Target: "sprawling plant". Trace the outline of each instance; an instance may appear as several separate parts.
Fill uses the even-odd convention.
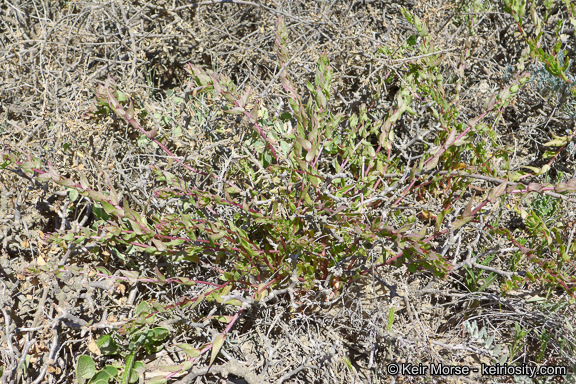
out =
[[[489,151],[488,144],[497,141],[488,117],[495,125],[504,110],[530,77],[523,66],[530,53],[541,58],[549,72],[565,80],[562,64],[539,48],[538,41],[525,34],[527,45],[511,82],[487,100],[481,112],[473,118],[461,119],[459,102],[468,50],[463,51],[453,87],[448,91],[440,53],[434,46],[426,25],[415,15],[403,9],[404,16],[418,31],[397,50],[379,49],[381,57],[410,54],[421,58],[410,61],[403,77],[391,70],[378,81],[399,84],[389,111],[377,120],[363,104],[355,114],[337,114],[331,93],[332,69],[325,54],[318,58],[314,80],[300,89],[289,76],[288,31],[282,19],[278,21],[275,48],[288,108],[274,117],[249,89],[240,93],[229,77],[188,65],[188,88],[219,101],[223,112],[240,117],[251,129],[244,142],[250,155],[236,163],[233,176],[227,178],[195,169],[178,158],[168,149],[167,140],[154,129],[144,129],[136,103],[109,78],[95,90],[97,102],[91,115],[112,114],[146,136],[168,155],[168,164],[149,166],[162,187],[153,191],[156,199],[178,204],[176,214],[138,212],[109,185],[107,191],[95,191],[83,174],[78,182],[64,177],[51,167],[44,170],[39,158],[20,163],[15,153],[4,153],[5,166],[15,164],[39,182],[50,181],[67,188],[73,201],[81,194],[94,202],[95,219],[89,227],[51,235],[50,241],[67,247],[90,244],[92,252],[110,251],[128,262],[143,255],[172,263],[191,263],[214,271],[219,277],[218,283],[186,277],[165,275],[156,267],[156,278],[145,277],[135,270],[122,271],[124,280],[163,284],[204,285],[201,295],[183,298],[176,306],[193,308],[202,303],[214,303],[222,312],[208,316],[225,324],[215,339],[200,346],[180,345],[191,359],[174,370],[186,370],[205,353],[211,351],[212,364],[232,326],[248,308],[283,294],[289,296],[296,311],[295,295],[314,289],[324,292],[326,301],[337,294],[344,284],[388,264],[407,268],[409,272],[425,271],[441,278],[464,265],[472,276],[471,287],[478,285],[470,268],[478,265],[473,254],[459,264],[457,252],[448,260],[449,250],[456,248],[455,233],[480,223],[491,235],[505,236],[527,261],[538,267],[539,273],[500,273],[502,288],[511,290],[526,282],[537,281],[558,284],[571,291],[574,280],[565,267],[573,264],[573,244],[567,244],[559,228],[549,219],[552,202],[540,200],[529,212],[517,202],[516,210],[526,221],[531,240],[528,244],[498,225],[485,225],[479,217],[484,206],[515,195],[524,196],[535,193],[555,201],[576,190],[576,183],[522,183],[524,177],[544,175],[551,164],[525,172],[497,173],[490,160],[499,157],[506,165],[510,161],[507,147]],[[132,381],[138,352],[154,353],[167,335],[167,329],[154,326],[158,315],[174,309],[159,303],[142,302],[131,319],[117,331],[131,342],[120,348],[109,335],[99,341],[99,347],[110,354],[123,354],[126,362],[123,381]],[[395,142],[395,128],[401,121],[419,113],[426,114],[435,128],[428,139],[414,138],[420,152],[413,160],[402,162],[397,154],[407,149]],[[431,196],[442,201],[437,212],[424,211],[420,216],[404,216],[400,208],[406,200],[420,201]],[[220,188],[195,186],[168,170],[176,163],[193,173],[202,173]],[[83,357],[79,380],[112,376],[113,368],[96,373],[91,362]],[[466,193],[473,180],[482,180],[495,185],[479,198]],[[80,269],[61,266],[37,268],[38,273],[84,272]],[[558,137],[546,145],[563,149],[573,137]],[[522,13],[515,3],[508,6],[521,28]],[[112,272],[100,266],[96,273],[112,279]],[[416,111],[415,100],[427,108]]]

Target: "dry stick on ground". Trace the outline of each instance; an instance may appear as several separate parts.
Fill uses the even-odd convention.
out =
[[[196,369],[174,384],[190,384],[199,376],[203,376],[209,374],[220,374],[226,377],[230,374],[244,378],[248,384],[266,384],[270,383],[262,377],[253,372],[234,361],[230,361],[221,365],[213,365],[213,366]]]
[[[128,30],[130,37],[133,54],[132,65],[131,73],[130,74],[132,78],[136,72],[137,60],[137,47],[133,30],[129,24],[129,21],[127,15],[126,10],[123,4],[121,3],[119,4],[122,16],[125,24],[125,28]]]
[[[498,184],[505,183],[509,186],[514,186],[521,185],[527,188],[527,185],[521,182],[515,182],[488,176],[476,174],[469,174],[459,171],[425,171],[414,174],[417,176],[435,174],[442,175],[466,177],[482,180]],[[557,198],[574,203],[576,203],[576,199],[551,191],[543,191],[542,193]],[[381,194],[370,199],[364,201],[359,205],[365,205],[376,201],[385,199],[386,197]],[[385,178],[396,177],[406,178],[409,174],[409,171],[403,175],[399,174],[386,174],[381,177]],[[397,182],[392,186],[386,189],[385,194],[402,186]]]
[[[230,4],[247,5],[261,8],[271,13],[272,13],[284,16],[302,23],[311,24],[317,24],[316,22],[309,20],[304,20],[300,18],[294,16],[281,11],[270,8],[261,4],[256,3],[248,1],[238,0],[213,0],[211,1],[207,1],[195,3],[188,4],[169,10],[172,12],[174,12],[189,8],[197,7],[205,5],[226,4]],[[155,6],[152,8],[161,8]]]

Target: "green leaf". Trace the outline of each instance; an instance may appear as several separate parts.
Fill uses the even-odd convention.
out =
[[[190,358],[194,358],[200,356],[201,354],[201,350],[197,348],[194,348],[192,345],[188,344],[177,344],[176,346],[183,350]]]
[[[139,276],[139,271],[120,270],[120,272],[123,276],[127,278],[130,283],[134,284],[136,283]],[[143,305],[149,305],[145,302],[144,302],[140,304],[138,308]],[[115,248],[111,248],[117,252],[117,255],[121,253]]]
[[[102,206],[106,213],[111,214],[115,212],[116,208],[112,205],[109,203],[105,201],[101,201]]]
[[[80,177],[80,183],[83,189],[88,189],[90,185],[85,175],[83,174],[81,174]]]
[[[152,339],[156,341],[161,341],[165,339],[169,334],[169,330],[163,327],[157,327],[152,329],[153,335],[152,334]]]
[[[455,230],[461,227],[472,220],[472,216],[469,216],[462,219],[455,220],[455,221],[451,223],[452,228]]]
[[[112,355],[116,354],[118,350],[118,346],[115,341],[110,334],[106,334],[108,335],[103,335],[99,337],[97,341],[97,345],[101,352],[105,355]]]
[[[225,339],[225,335],[224,334],[220,334],[215,337],[215,338],[212,345],[211,358],[210,362],[210,366],[212,365],[220,350],[223,344]]]
[[[144,147],[148,145],[151,142],[144,134],[137,139],[137,143],[138,147]]]
[[[72,202],[76,201],[79,195],[78,191],[75,189],[70,188],[69,190],[68,188],[68,193],[69,197]]]
[[[107,365],[105,368],[97,372],[95,376],[90,380],[90,384],[106,384],[112,379],[118,375],[118,369],[111,365]]]
[[[241,307],[243,303],[240,300],[236,299],[231,299],[223,303],[225,305],[231,305]]]
[[[133,368],[131,371],[130,376],[129,383],[134,383],[138,381],[139,377],[139,373],[143,373],[145,369],[145,367],[144,363],[140,361],[136,361],[133,366]]]
[[[127,356],[125,363],[124,371],[122,377],[121,384],[127,384],[131,383],[132,376],[132,372],[134,367],[135,359],[135,352],[133,352]],[[137,374],[136,376],[136,381],[137,379]]]
[[[240,107],[235,107],[228,110],[223,110],[223,112],[235,115],[242,114],[245,110],[244,108]]]
[[[298,137],[296,137],[297,142],[301,145],[304,150],[309,151],[312,149],[312,144],[308,140]]]
[[[100,207],[96,205],[94,205],[93,208],[93,212],[97,219],[106,221],[110,219],[110,216]]]
[[[394,308],[392,307],[391,306],[388,317],[388,321],[387,325],[388,331],[390,331],[392,327],[394,319]]]
[[[77,379],[79,384],[83,384],[87,379],[91,379],[96,373],[95,369],[95,365],[93,360],[90,356],[82,355],[77,359],[76,372]]]
[[[117,100],[120,102],[124,102],[128,100],[128,96],[126,95],[122,92],[118,90],[116,91],[117,95]]]
[[[542,155],[544,159],[546,159],[554,157],[556,154],[556,152],[552,151],[544,151],[546,152]]]
[[[111,365],[106,365],[103,370],[104,371],[109,375],[112,377],[114,377],[118,375],[118,369],[115,367]]]
[[[142,313],[149,314],[151,310],[151,308],[148,302],[144,301],[143,300],[138,306],[135,311],[135,315],[137,316],[141,314]]]
[[[241,192],[241,191],[238,187],[234,186],[233,186],[226,188],[226,192],[228,192],[230,194],[237,194]]]
[[[567,145],[570,141],[571,140],[570,136],[563,136],[561,137],[555,136],[555,139],[548,142],[544,144],[544,146],[555,147],[561,147]]]

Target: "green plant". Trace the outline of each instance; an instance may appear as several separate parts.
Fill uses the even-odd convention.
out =
[[[486,272],[481,270],[477,270],[468,267],[464,267],[466,271],[465,283],[467,288],[469,292],[482,292],[497,278],[497,274],[495,272],[491,272],[486,276]],[[482,265],[488,265],[493,259],[495,256],[491,255],[479,263]]]
[[[76,366],[76,373],[79,384],[82,384],[86,382],[90,384],[106,384],[119,378],[121,384],[135,383],[145,367],[144,362],[136,360],[137,355],[143,351],[146,357],[162,349],[161,343],[168,335],[168,330],[161,327],[157,327],[151,328],[143,324],[151,322],[149,314],[150,308],[147,302],[141,302],[136,311],[137,320],[130,324],[132,326],[126,333],[129,339],[129,345],[125,346],[121,346],[117,344],[112,335],[108,334],[100,336],[96,344],[99,350],[103,355],[112,357],[113,356],[120,355],[122,363],[118,362],[111,365],[104,366],[101,370],[97,371],[93,359],[89,356],[83,355],[78,358]],[[123,370],[121,375],[119,369]]]
[[[82,174],[77,181],[64,177],[50,165],[44,169],[39,158],[20,161],[15,153],[3,153],[4,166],[16,166],[39,182],[53,182],[68,189],[72,201],[82,196],[93,201],[94,222],[80,230],[53,234],[48,241],[64,247],[91,244],[91,252],[109,251],[127,265],[120,272],[128,282],[199,287],[195,294],[171,305],[141,301],[133,317],[113,334],[124,341],[115,345],[111,337],[100,340],[109,354],[119,354],[125,361],[122,381],[131,382],[138,366],[137,356],[152,354],[160,348],[168,330],[156,326],[159,315],[169,316],[174,307],[188,309],[195,320],[217,322],[219,330],[212,340],[196,345],[179,344],[189,360],[172,368],[175,372],[188,370],[211,350],[209,363],[213,365],[232,327],[247,309],[283,294],[291,301],[291,311],[302,310],[295,297],[319,286],[330,292],[329,297],[337,296],[343,286],[374,269],[387,265],[406,266],[409,272],[424,271],[444,279],[454,267],[447,255],[454,232],[481,222],[479,214],[485,205],[516,195],[542,194],[541,201],[529,212],[519,204],[515,208],[528,223],[531,238],[527,248],[519,237],[497,224],[485,227],[489,235],[503,237],[520,249],[517,263],[526,262],[538,269],[538,273],[527,272],[526,277],[515,274],[501,284],[503,289],[514,289],[529,281],[560,285],[572,292],[567,284],[575,279],[555,262],[557,254],[566,265],[572,260],[558,228],[552,228],[542,216],[553,217],[554,200],[564,197],[561,193],[576,191],[575,182],[553,184],[523,183],[524,177],[545,175],[551,164],[518,172],[510,172],[510,149],[500,145],[494,129],[505,110],[530,77],[523,69],[530,52],[525,50],[517,65],[511,68],[510,82],[488,98],[477,116],[463,119],[460,97],[469,48],[462,52],[457,72],[447,75],[439,51],[435,48],[427,26],[418,16],[403,8],[402,14],[417,30],[395,51],[382,47],[377,54],[402,58],[406,54],[422,58],[407,63],[405,76],[389,70],[377,83],[399,85],[390,108],[381,118],[375,118],[365,104],[348,116],[336,112],[331,95],[332,69],[326,55],[318,56],[314,80],[300,89],[289,76],[288,31],[282,19],[278,20],[275,50],[281,67],[280,78],[289,108],[277,117],[270,114],[249,88],[240,91],[228,76],[188,65],[188,86],[201,97],[219,101],[222,113],[249,126],[243,140],[248,155],[235,164],[229,177],[192,167],[169,149],[178,129],[166,115],[155,116],[163,130],[158,133],[158,125],[145,126],[146,116],[132,97],[121,91],[110,77],[95,90],[96,104],[87,117],[111,114],[142,134],[141,143],[157,147],[167,155],[166,163],[149,166],[157,183],[152,197],[167,204],[177,203],[175,213],[138,211],[107,182],[106,190],[96,191]],[[144,276],[136,264],[142,260],[166,260],[168,264],[187,263],[201,266],[217,274],[217,282],[191,279],[155,268],[155,277]],[[413,104],[417,100],[426,106],[421,112],[438,127],[425,138],[416,136],[414,149],[397,141],[398,125],[417,114]],[[420,217],[402,215],[401,206],[408,199],[419,203],[429,198],[438,203],[436,212],[423,211]],[[481,274],[467,268],[466,282],[471,291],[483,291],[497,276],[493,273],[480,285]],[[479,179],[495,185],[476,200],[466,192],[473,180]],[[175,166],[205,177],[204,185],[191,185]],[[97,375],[84,357],[78,373],[84,381]],[[63,268],[30,267],[29,272],[63,274]],[[546,144],[551,147],[566,147],[571,137],[559,137]],[[115,274],[99,266],[97,276],[109,280]],[[189,109],[203,109],[194,104],[202,99],[180,100]],[[507,173],[503,176],[494,168],[494,159],[501,160]],[[383,250],[375,258],[369,257],[369,251],[377,245]],[[208,315],[198,310],[204,304],[215,309]],[[388,325],[390,330],[395,316],[391,310]],[[517,352],[520,341],[515,339],[512,351]],[[493,260],[490,256],[482,262],[485,266]],[[510,5],[519,14],[522,6]],[[163,128],[172,128],[171,136]]]
[[[477,323],[474,319],[474,321],[466,321],[462,323],[463,327],[470,336],[475,343],[479,343],[484,349],[488,350],[493,360],[498,361],[501,365],[507,361],[509,354],[502,351],[502,345],[493,345],[495,338],[493,335],[489,336],[487,334],[486,327],[479,328]]]
[[[528,330],[518,324],[519,323],[515,321],[514,328],[515,326],[514,339],[509,349],[510,350],[509,359],[508,358],[509,363],[513,363],[516,355],[525,345],[522,341],[526,336],[528,334]]]

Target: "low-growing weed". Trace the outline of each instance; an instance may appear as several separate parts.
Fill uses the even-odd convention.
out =
[[[217,334],[201,345],[177,345],[189,357],[184,363],[172,366],[164,381],[191,367],[205,356],[213,364],[234,324],[250,309],[282,296],[291,302],[291,312],[302,310],[297,297],[319,287],[325,294],[325,303],[339,295],[343,287],[371,271],[391,264],[412,273],[424,271],[442,280],[451,273],[460,257],[457,239],[471,229],[504,239],[519,249],[511,265],[522,263],[532,266],[524,275],[507,271],[485,273],[466,267],[466,285],[471,292],[482,292],[497,278],[503,290],[513,290],[529,282],[558,285],[572,294],[574,278],[565,268],[573,259],[555,222],[562,193],[576,191],[576,180],[556,184],[524,183],[525,178],[546,175],[551,164],[516,172],[510,171],[510,149],[499,147],[494,129],[505,110],[529,80],[524,64],[532,54],[541,60],[548,73],[569,82],[557,48],[550,54],[538,45],[538,39],[522,29],[526,4],[522,1],[506,1],[507,9],[517,22],[527,46],[511,72],[509,83],[488,98],[475,116],[464,116],[460,103],[466,63],[470,55],[469,46],[461,53],[456,72],[448,71],[423,19],[404,8],[401,12],[416,31],[399,49],[380,48],[377,53],[382,60],[412,56],[402,77],[391,70],[377,82],[398,84],[390,109],[378,119],[369,112],[369,105],[361,104],[355,113],[345,114],[336,110],[331,87],[333,70],[325,53],[318,57],[314,80],[297,85],[289,75],[289,34],[283,19],[278,19],[275,48],[286,109],[274,115],[250,88],[240,90],[228,76],[188,64],[187,87],[196,99],[166,94],[193,114],[197,128],[206,126],[204,100],[210,99],[242,131],[242,156],[221,173],[194,167],[173,152],[180,149],[175,143],[183,128],[173,124],[171,117],[159,114],[150,127],[142,124],[148,118],[131,96],[121,91],[111,77],[95,89],[96,104],[86,117],[112,115],[140,134],[142,146],[150,145],[167,155],[166,163],[148,165],[156,181],[151,197],[174,208],[173,212],[138,210],[108,182],[106,190],[95,190],[84,174],[77,180],[66,178],[50,165],[46,169],[39,158],[21,162],[15,153],[3,153],[4,166],[17,166],[38,182],[52,182],[68,189],[73,202],[81,196],[94,202],[92,222],[81,229],[54,233],[48,240],[64,248],[89,245],[94,257],[105,251],[123,261],[128,269],[109,271],[101,264],[93,273],[104,279],[118,279],[117,271],[127,282],[197,287],[196,294],[171,305],[143,300],[130,318],[111,336],[100,338],[98,348],[122,361],[122,366],[107,366],[96,372],[95,364],[88,355],[78,358],[77,373],[79,382],[107,382],[120,374],[122,383],[135,382],[140,365],[139,358],[159,351],[168,335],[168,329],[157,326],[160,314],[169,316],[171,310],[186,308],[195,322],[216,322]],[[485,206],[515,195],[525,196],[538,193],[531,207],[514,207],[525,221],[530,239],[521,238],[496,222],[486,226],[480,217]],[[398,141],[398,127],[419,114],[429,119],[430,130],[405,145]],[[211,272],[218,280],[200,280],[160,270],[159,261],[172,265],[194,265]],[[513,362],[522,348],[526,330],[517,325],[508,360]],[[468,332],[489,349],[494,341],[474,324]],[[572,140],[569,136],[556,138],[544,145],[561,149],[550,152],[555,156]],[[437,203],[435,210],[421,209],[420,215],[403,215],[402,208],[423,207],[429,200]],[[493,185],[480,196],[469,193],[474,179]],[[30,273],[62,273],[61,265],[53,271],[48,267],[31,268]],[[182,173],[201,176],[204,181],[192,184]],[[139,270],[144,261],[155,266],[153,271]],[[377,245],[381,250],[375,260],[368,255]],[[506,165],[504,171],[495,168],[495,159]],[[495,258],[487,257],[481,265],[486,267]],[[199,310],[205,305],[213,308],[208,312]],[[395,319],[390,311],[389,330]],[[124,341],[116,344],[114,336]]]

